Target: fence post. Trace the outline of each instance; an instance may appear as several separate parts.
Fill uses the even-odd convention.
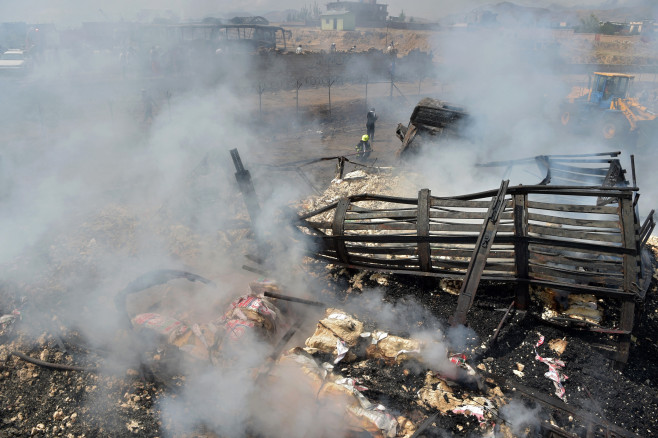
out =
[[[296,82],[296,112],[297,118],[299,115],[299,89],[301,88],[302,84],[302,82],[298,80]]]
[[[331,87],[335,81],[336,80],[331,80],[330,76],[328,79],[328,95],[329,111],[329,115],[330,119],[332,117],[331,108]]]

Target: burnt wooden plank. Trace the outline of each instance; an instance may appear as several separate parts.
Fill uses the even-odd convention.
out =
[[[553,179],[563,179],[577,182],[582,183],[588,183],[591,185],[602,184],[604,181],[604,177],[591,175],[585,175],[571,172],[551,167],[552,175]]]
[[[432,235],[421,238],[416,235],[399,235],[387,234],[385,235],[353,235],[331,236],[317,236],[315,240],[327,242],[326,245],[333,245],[332,240],[341,240],[346,242],[365,243],[392,244],[415,244],[420,240],[426,241],[435,244],[474,245],[477,240],[477,236],[439,235]],[[636,251],[619,246],[590,243],[576,240],[558,239],[554,239],[531,236],[525,239],[531,245],[538,245],[544,247],[553,247],[574,249],[580,251],[598,251],[602,253],[611,255],[620,254],[635,253]],[[496,241],[496,245],[507,245],[516,243],[518,239],[514,236],[502,235],[498,235]]]
[[[582,240],[598,241],[602,242],[621,243],[621,233],[616,233],[608,231],[604,232],[586,232],[558,227],[550,227],[532,224],[528,224],[528,233],[551,236],[568,238]]]
[[[556,224],[578,226],[583,227],[602,228],[619,229],[620,226],[618,221],[603,220],[585,219],[563,216],[555,216],[529,212],[528,215],[528,220],[531,221],[543,222]]]
[[[607,263],[596,260],[577,259],[559,256],[533,253],[528,260],[535,264],[559,264],[568,266],[579,267],[593,271],[600,271],[605,273],[616,272],[622,274],[622,266],[621,262],[613,262]]]
[[[406,198],[390,196],[367,194],[361,194],[348,197],[352,203],[368,201],[378,201],[392,203],[411,205],[417,205],[417,198]]]
[[[551,162],[551,169],[587,175],[603,177],[604,179],[608,172],[608,166],[604,167],[599,167],[595,168],[591,167],[583,167],[571,166],[563,164]]]
[[[471,258],[473,251],[472,249],[456,249],[440,248],[436,248],[432,245],[431,250],[432,256],[434,257]],[[514,259],[514,251],[491,250],[489,254],[489,259],[495,258]]]
[[[472,211],[450,210],[446,208],[432,208],[430,211],[430,218],[437,219],[467,219],[484,220],[486,216],[486,211]],[[501,216],[501,220],[512,220],[513,216],[511,212],[504,212]]]
[[[351,220],[380,219],[398,219],[402,220],[409,219],[417,219],[417,209],[391,209],[369,210],[363,208],[356,210],[352,205],[352,211],[348,212],[346,219]],[[470,219],[483,220],[486,215],[486,211],[466,211],[443,209],[432,209],[429,214],[429,218],[442,219]],[[510,213],[505,213],[500,219],[512,220],[512,214]]]
[[[346,220],[355,220],[378,219],[411,219],[415,220],[417,217],[417,209],[405,209],[403,210],[386,210],[373,212],[373,211],[360,212],[356,212],[352,211],[347,213]]]
[[[623,287],[625,292],[635,294],[636,285],[639,280],[639,268],[640,258],[638,236],[638,225],[635,220],[635,215],[631,199],[622,199],[619,205],[624,248],[635,249],[635,254],[627,254],[623,256],[624,282]],[[633,331],[634,321],[635,302],[633,298],[622,302],[619,325],[619,329],[624,330]],[[622,367],[627,362],[630,348],[630,334],[628,335],[620,335],[618,349],[615,357],[615,361],[618,368]]]
[[[337,206],[337,202],[335,202],[323,207],[304,214],[300,216],[299,217],[300,220],[307,219],[312,217],[323,213],[333,209]]]
[[[423,189],[419,191],[418,200],[417,236],[422,237],[427,237],[430,233],[430,229],[429,218],[431,198],[429,189]],[[418,248],[419,266],[422,271],[431,271],[432,261],[429,242],[418,241]]]
[[[579,263],[588,262],[592,262],[603,265],[608,265],[621,266],[622,261],[622,257],[618,255],[609,255],[603,254],[593,251],[590,253],[586,252],[566,251],[552,248],[534,247],[531,253],[531,256],[546,257],[554,257]]]
[[[343,229],[351,231],[361,230],[384,231],[417,231],[417,226],[413,223],[394,221],[387,221],[366,223],[346,221]],[[439,232],[444,231],[446,232],[479,233],[481,229],[481,225],[476,224],[448,223],[433,223],[428,223],[429,232],[427,236],[418,236],[421,237],[428,237],[430,232]],[[504,233],[511,233],[514,226],[505,224],[499,226],[499,232]],[[322,222],[320,223],[312,223],[317,228],[327,228],[328,222]]]
[[[603,206],[583,205],[563,204],[549,203],[534,201],[528,201],[528,209],[534,209],[575,213],[598,214],[609,214],[618,215],[617,207]]]
[[[528,279],[529,247],[528,242],[526,238],[528,234],[528,211],[527,204],[528,200],[527,195],[522,194],[518,194],[513,196],[514,202],[515,236],[518,243],[515,248],[515,257],[516,277],[523,279]],[[515,301],[517,309],[526,310],[530,301],[529,294],[529,287],[528,283],[522,282],[517,284],[515,291],[516,296]]]
[[[532,251],[542,251],[546,252],[563,251],[567,248],[572,253],[576,253],[574,257],[585,257],[588,259],[592,258],[586,254],[593,253],[608,257],[621,257],[622,255],[631,251],[621,246],[613,246],[594,244],[573,244],[569,241],[559,240],[542,239],[529,237],[530,249]]]
[[[554,267],[550,267],[545,265],[535,265],[531,263],[529,265],[529,277],[535,279],[557,279],[558,281],[573,280],[580,284],[587,284],[591,283],[600,284],[604,284],[607,286],[621,286],[623,283],[623,277],[613,277],[599,273],[593,273],[585,271],[581,272],[567,270]]]
[[[487,258],[496,234],[500,216],[509,202],[505,200],[506,192],[509,184],[509,180],[504,180],[501,184],[498,192],[491,200],[488,212],[488,216],[483,225],[482,230],[476,242],[473,255],[470,260],[468,268],[460,292],[456,309],[453,315],[451,322],[452,326],[466,323],[466,314],[472,305],[481,278],[485,267]]]
[[[332,237],[335,237],[344,235],[345,229],[345,216],[350,204],[349,198],[341,198],[338,202],[334,213],[334,217],[332,227]],[[333,238],[334,246],[337,254],[340,260],[345,263],[349,263],[349,257],[344,241]]]
[[[623,273],[621,269],[615,269],[585,270],[585,269],[573,264],[567,265],[561,265],[549,264],[542,262],[538,262],[535,260],[530,260],[529,266],[534,267],[534,272],[556,272],[564,274],[566,278],[571,278],[581,281],[614,281],[616,285],[622,286],[623,282]]]
[[[431,207],[434,208],[446,207],[459,208],[467,208],[480,209],[484,210],[483,213],[487,211],[490,206],[490,201],[484,200],[481,201],[477,200],[470,200],[450,199],[431,197]],[[511,201],[506,201],[506,206],[511,205]]]

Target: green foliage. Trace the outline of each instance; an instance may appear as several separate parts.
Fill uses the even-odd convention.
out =
[[[599,19],[592,13],[587,19],[581,18],[581,24],[575,28],[575,32],[584,33],[600,33],[601,29],[601,25]]]

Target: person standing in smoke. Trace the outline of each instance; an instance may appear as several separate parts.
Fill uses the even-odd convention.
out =
[[[362,136],[361,140],[356,146],[357,157],[364,160],[370,156],[372,149],[369,136],[367,134]]]
[[[372,107],[367,114],[367,119],[366,123],[367,133],[371,142],[374,142],[375,128],[375,123],[378,118],[376,114],[375,109],[376,108]]]

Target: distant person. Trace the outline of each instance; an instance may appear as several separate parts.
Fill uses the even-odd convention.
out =
[[[295,53],[298,54],[302,54],[303,52],[302,46],[300,43],[296,49]]]
[[[336,53],[337,50],[336,45],[335,43],[331,43],[330,52],[331,53]]]
[[[367,134],[362,136],[361,140],[356,146],[357,157],[364,160],[369,157],[372,150],[369,137]]]
[[[376,116],[375,108],[371,107],[367,114],[366,129],[367,127],[367,134],[371,142],[374,142],[375,130],[375,123],[378,118],[377,114]]]

